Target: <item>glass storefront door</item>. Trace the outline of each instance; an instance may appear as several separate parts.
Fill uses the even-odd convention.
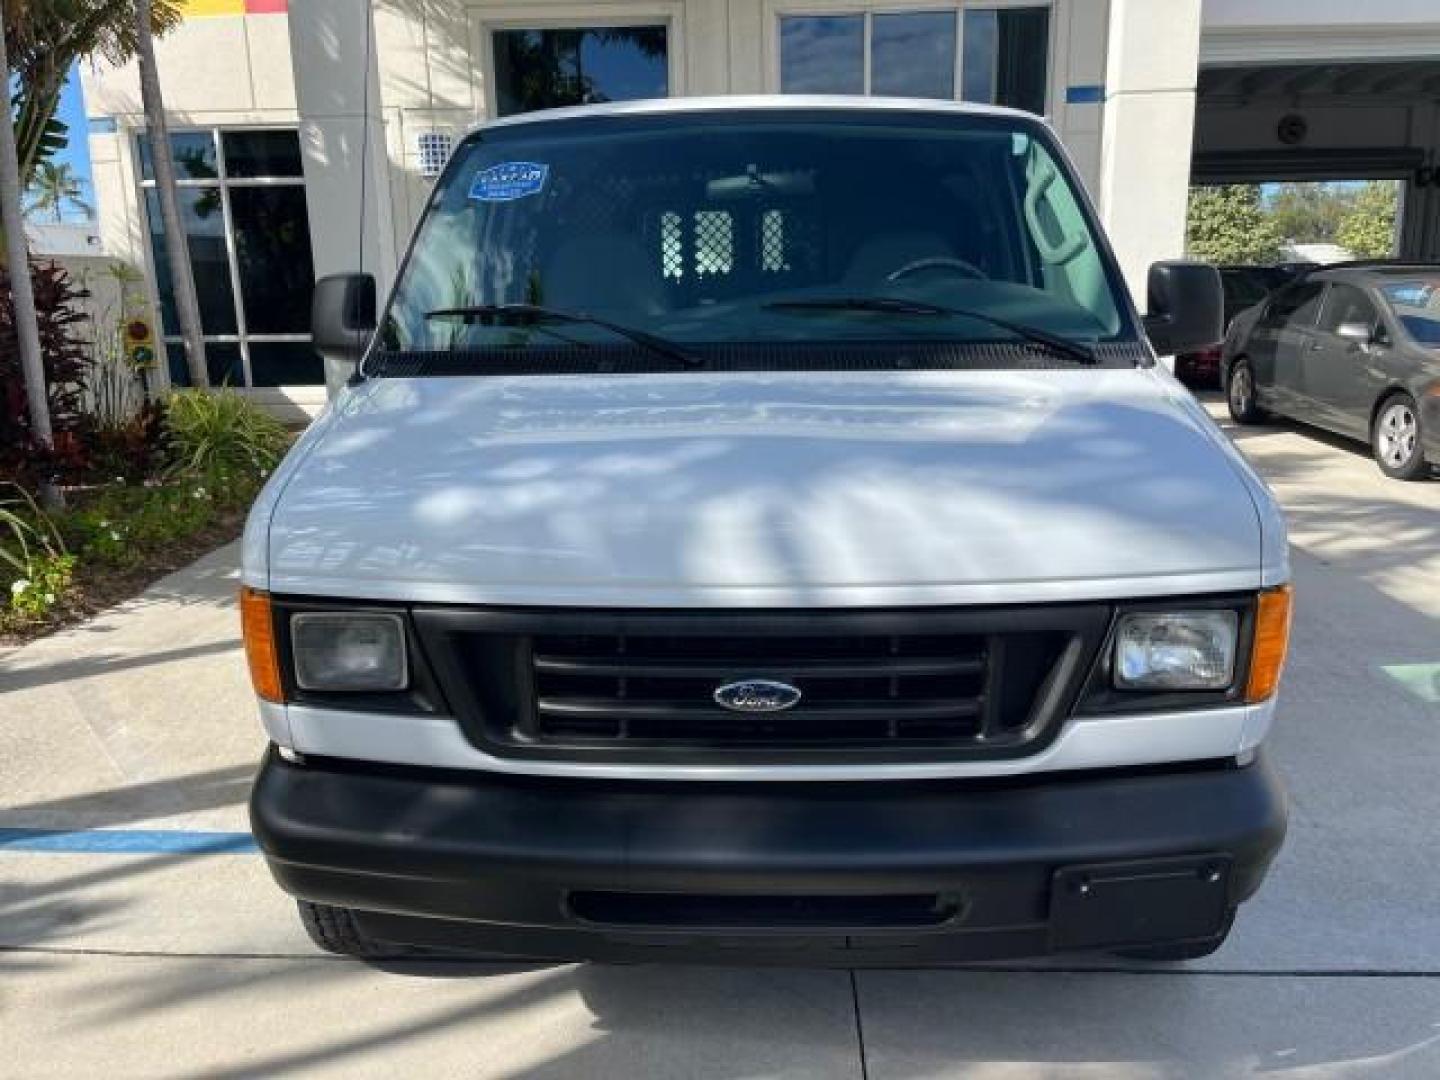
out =
[[[211,384],[250,387],[323,384],[323,365],[311,346],[309,309],[314,279],[307,207],[298,137],[294,130],[252,129],[211,129],[171,133],[180,189],[181,215],[198,295]],[[189,377],[179,332],[148,136],[139,137],[139,155],[155,277],[172,384],[188,385]]]

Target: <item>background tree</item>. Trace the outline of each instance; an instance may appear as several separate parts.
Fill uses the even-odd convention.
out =
[[[1356,188],[1348,183],[1279,183],[1262,201],[1262,205],[1273,221],[1281,237],[1291,243],[1336,243],[1339,226],[1355,201]]]
[[[1396,228],[1399,209],[1398,183],[1393,181],[1372,181],[1367,183],[1356,193],[1352,205],[1340,223],[1337,232],[1337,242],[1359,258],[1386,258],[1395,253]]]
[[[67,144],[68,131],[55,117],[63,88],[78,60],[97,57],[119,66],[135,57],[138,44],[133,0],[2,0],[7,53],[13,77],[12,91],[18,164],[22,181],[29,184],[39,163]],[[154,30],[157,34],[167,32],[182,20],[177,0],[152,0]]]
[[[1274,262],[1279,259],[1284,238],[1263,209],[1259,187],[1254,184],[1192,187],[1189,201],[1187,231],[1187,251],[1194,257],[1217,263],[1253,264]]]
[[[40,161],[37,166],[29,187],[29,202],[27,213],[31,215],[42,215],[58,223],[65,221],[66,210],[75,210],[87,218],[92,212],[92,206],[85,200],[83,182],[69,162]]]
[[[31,436],[43,453],[53,453],[53,436],[33,286],[30,276],[26,237],[23,225],[22,187],[14,129],[9,123],[0,123],[0,222],[4,225],[7,263],[11,268],[10,287],[15,329],[28,405]],[[0,24],[0,87],[8,88],[12,81],[6,55],[4,27]],[[42,489],[46,502],[52,503],[59,497],[47,486]]]
[[[208,366],[200,312],[186,237],[181,216],[174,157],[160,84],[154,46],[152,10],[155,0],[134,0],[136,54],[157,194],[164,226],[164,244],[169,265],[176,316],[184,344],[191,385],[202,389],[209,386]]]

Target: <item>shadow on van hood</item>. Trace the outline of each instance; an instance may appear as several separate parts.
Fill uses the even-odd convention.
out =
[[[520,605],[781,607],[1023,602],[1250,589],[1260,586],[1260,525],[1247,488],[1197,412],[1181,407],[1178,387],[1146,371],[1078,371],[669,375],[375,380],[338,401],[328,429],[278,498],[269,533],[269,587],[277,593]]]

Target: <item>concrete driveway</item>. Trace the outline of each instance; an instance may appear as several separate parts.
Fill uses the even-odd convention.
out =
[[[0,1076],[267,1076],[285,1073],[511,1077],[1071,1077],[1440,1075],[1440,485],[1387,482],[1356,448],[1294,429],[1253,428],[1235,435],[1281,496],[1292,521],[1299,603],[1293,658],[1272,751],[1293,793],[1292,835],[1271,879],[1220,954],[1191,966],[1021,965],[983,970],[863,973],[652,967],[368,966],[315,953],[243,835],[248,780],[262,746],[242,671],[233,606],[235,548],[221,550],[97,621],[0,659]]]

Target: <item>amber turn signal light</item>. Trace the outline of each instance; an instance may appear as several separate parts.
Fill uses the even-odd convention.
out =
[[[272,610],[268,594],[242,586],[239,595],[243,636],[252,684],[257,695],[265,700],[276,703],[284,703],[284,693],[275,638]]]
[[[1287,584],[1259,593],[1252,653],[1245,698],[1248,703],[1258,703],[1269,699],[1277,689],[1288,651],[1292,610],[1292,587]]]

